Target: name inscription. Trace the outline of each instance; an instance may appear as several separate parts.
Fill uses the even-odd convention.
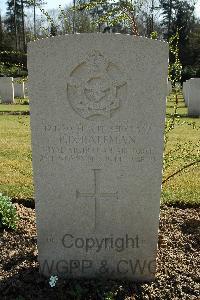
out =
[[[126,121],[117,122],[111,125],[93,124],[76,123],[69,126],[62,124],[43,123],[42,132],[43,139],[45,140],[45,146],[41,147],[40,158],[40,162],[58,161],[58,160],[62,161],[93,162],[97,160],[105,161],[114,163],[135,161],[136,162],[150,161],[155,162],[156,158],[155,152],[153,146],[149,147],[146,143],[147,138],[150,132],[153,130],[151,125],[144,122],[140,122],[135,126]]]

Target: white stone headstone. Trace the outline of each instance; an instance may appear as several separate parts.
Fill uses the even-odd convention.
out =
[[[0,102],[3,103],[14,103],[14,92],[13,77],[0,77]]]
[[[28,97],[28,83],[27,80],[24,84],[25,97]]]
[[[171,81],[168,81],[168,95],[170,95],[172,91],[172,85]]]
[[[182,91],[185,103],[186,105],[186,93],[187,95],[186,89],[187,85],[187,81],[185,82],[183,82],[183,86]]]
[[[188,115],[191,116],[200,116],[200,78],[193,78],[189,80],[189,93],[188,110]]]
[[[154,279],[159,219],[159,211],[162,174],[163,140],[167,87],[168,59],[168,44],[146,38],[115,34],[79,34],[62,36],[31,42],[28,48],[29,94],[30,98],[33,158],[40,270],[45,276],[56,275],[64,277],[92,277],[125,278],[134,280],[147,281]]]
[[[183,83],[183,94],[186,106],[188,106],[189,100],[189,89],[190,89],[189,85],[189,81],[187,79],[187,81]]]
[[[25,88],[24,83],[21,78],[15,78],[14,81],[14,91],[15,97],[24,98],[25,98]]]

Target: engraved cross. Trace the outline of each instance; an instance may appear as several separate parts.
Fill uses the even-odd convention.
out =
[[[115,198],[117,201],[118,197],[118,192],[112,193],[104,193],[100,191],[100,174],[101,170],[99,169],[92,169],[92,170],[94,173],[94,192],[92,193],[82,193],[78,191],[80,190],[76,190],[76,199],[83,198],[87,199],[89,198],[94,199],[94,230],[96,230],[97,224],[97,209],[98,203],[100,198]]]

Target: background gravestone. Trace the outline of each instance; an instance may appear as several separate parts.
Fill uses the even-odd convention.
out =
[[[28,97],[28,81],[25,81],[24,84],[25,97]]]
[[[171,81],[168,80],[167,82],[168,88],[168,95],[170,95],[172,91],[172,85]]]
[[[31,108],[31,117],[33,161],[35,188],[40,271],[47,276],[54,274],[65,277],[96,277],[125,278],[144,281],[154,279],[159,217],[159,208],[162,172],[163,138],[167,89],[168,44],[150,39],[125,35],[81,34],[55,37],[30,43],[28,49],[29,83],[29,92]]]
[[[189,116],[200,116],[200,78],[193,78],[189,80],[189,95],[188,108],[188,112]]]
[[[14,103],[14,92],[13,77],[0,77],[0,99],[1,103]]]
[[[14,81],[14,91],[15,97],[24,98],[25,98],[25,87],[24,83],[21,78],[15,78]]]
[[[182,88],[185,103],[186,106],[188,106],[188,81],[184,82],[183,83],[183,90]]]

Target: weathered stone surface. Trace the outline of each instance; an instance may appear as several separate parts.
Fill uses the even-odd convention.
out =
[[[200,116],[200,78],[193,78],[188,81],[189,85],[189,95],[188,108],[188,112],[189,116]]]
[[[183,83],[183,93],[186,106],[188,106],[189,100],[189,89],[190,89],[189,85],[189,81],[187,79],[187,81]]]
[[[14,91],[13,78],[11,77],[0,77],[0,99],[1,103],[14,103]]]
[[[146,281],[154,279],[159,217],[159,208],[162,172],[163,138],[167,89],[168,44],[144,38],[114,34],[78,34],[50,38],[30,43],[28,48],[29,82],[29,94],[30,98],[33,157],[36,203],[39,257],[41,272],[48,276],[55,274],[66,277],[93,277],[126,278],[134,280]]]
[[[25,98],[25,86],[23,80],[22,82],[18,82],[22,79],[20,78],[15,78],[14,81],[14,91],[15,97],[24,98]]]

